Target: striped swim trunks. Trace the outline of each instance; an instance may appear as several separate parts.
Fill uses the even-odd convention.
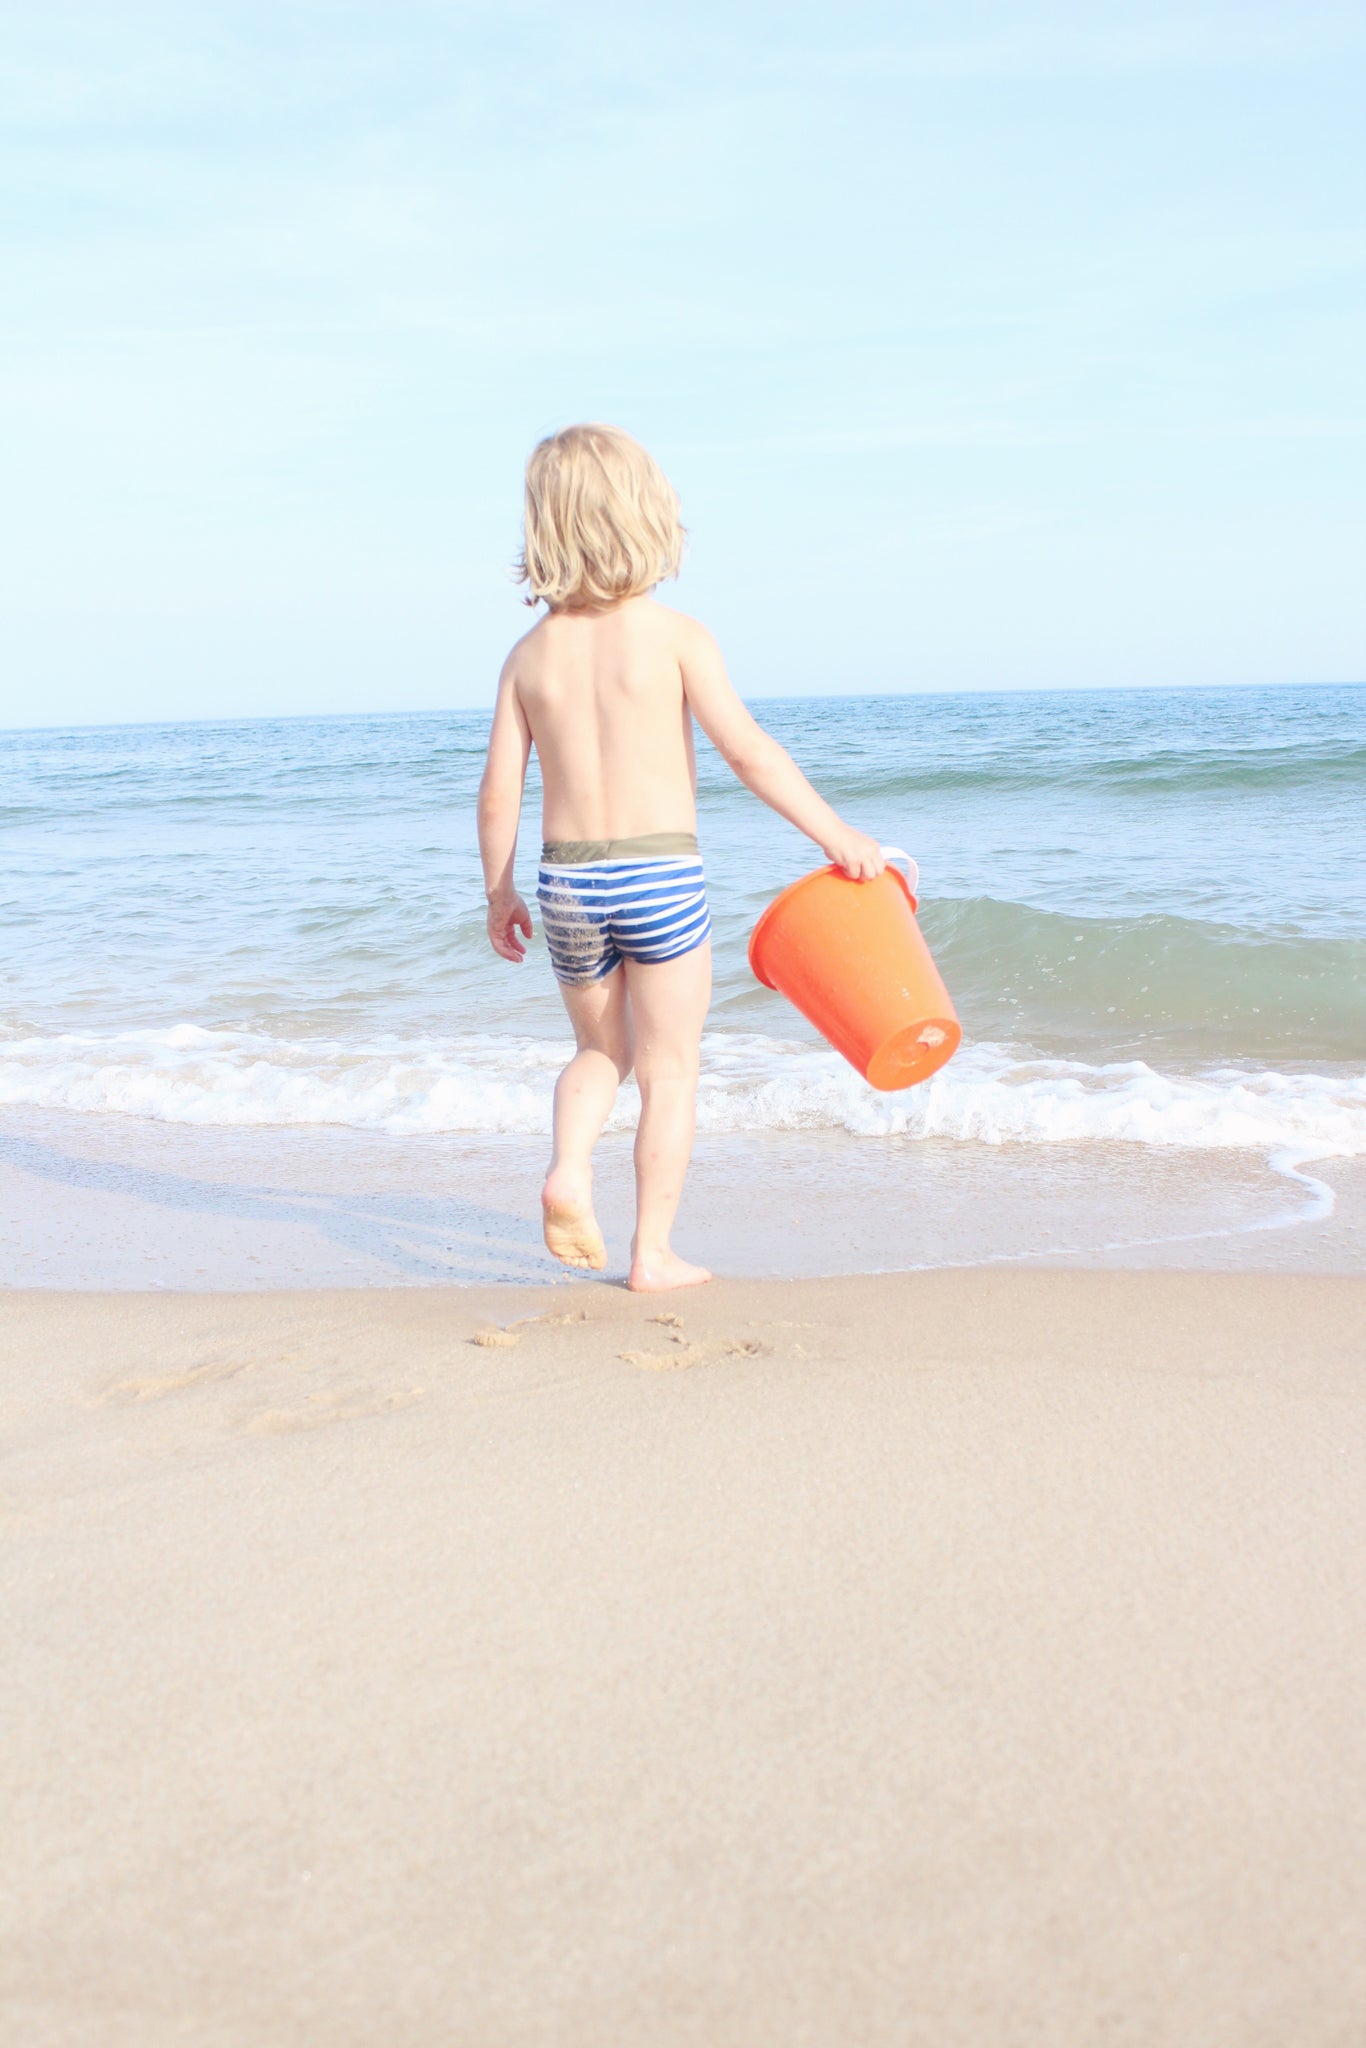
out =
[[[624,961],[655,964],[678,958],[705,942],[711,931],[703,865],[691,835],[663,834],[630,841],[549,844],[543,849],[537,892],[549,952],[556,977],[567,985],[588,985],[606,976]],[[662,841],[671,850],[651,850]]]

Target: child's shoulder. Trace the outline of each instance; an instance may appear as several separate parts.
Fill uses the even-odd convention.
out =
[[[681,651],[715,646],[714,638],[702,623],[690,615],[663,604],[654,596],[641,596],[594,616],[605,622],[616,618],[626,625],[628,632],[640,633],[675,645]],[[510,649],[505,664],[507,670],[535,660],[555,644],[563,616],[552,609],[532,624]]]
[[[504,677],[515,677],[518,673],[534,663],[546,640],[546,629],[554,614],[549,614],[533,622],[529,628],[510,648],[503,664]]]
[[[660,603],[658,599],[651,599],[649,608],[659,631],[672,641],[681,655],[715,647],[715,641],[709,630],[693,616]]]

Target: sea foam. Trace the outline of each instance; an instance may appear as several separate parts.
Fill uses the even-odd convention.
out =
[[[1302,1159],[1366,1154],[1366,1072],[1280,1072],[1232,1065],[1163,1072],[1139,1060],[1105,1064],[1033,1057],[1002,1043],[971,1045],[929,1082],[902,1094],[877,1095],[838,1056],[819,1046],[753,1033],[716,1032],[704,1039],[698,1126],[712,1133],[844,1132],[867,1138],[935,1139],[987,1145],[1097,1142],[1294,1154]],[[555,1039],[469,1035],[444,1039],[278,1037],[181,1023],[165,1029],[0,1038],[0,1104],[117,1115],[208,1127],[340,1126],[396,1134],[548,1134],[553,1078],[573,1047]],[[634,1087],[624,1089],[610,1128],[629,1129],[639,1109]]]

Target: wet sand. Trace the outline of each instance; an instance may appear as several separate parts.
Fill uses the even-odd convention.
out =
[[[446,2048],[925,2043],[927,2047],[1346,2048],[1366,2035],[1366,1279],[1317,1276],[990,1271],[718,1286],[661,1303],[602,1286],[204,1295],[0,1294],[4,1479],[3,2038],[46,2048]]]
[[[334,1128],[203,1128],[121,1117],[7,1109],[0,1117],[0,1287],[216,1290],[549,1282],[555,1275],[541,1242],[539,1195],[548,1156],[544,1138],[399,1137]],[[792,1132],[702,1137],[691,1168],[677,1236],[681,1252],[724,1273],[783,1278],[1009,1263],[1366,1273],[1366,1158],[1331,1158],[1276,1172],[1258,1152],[1120,1144],[979,1145]],[[596,1152],[596,1198],[609,1249],[609,1272],[624,1278],[633,1216],[631,1137],[608,1134]]]

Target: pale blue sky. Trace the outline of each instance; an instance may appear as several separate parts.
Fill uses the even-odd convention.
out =
[[[3,285],[0,724],[444,706],[487,702],[503,651],[527,622],[505,570],[517,544],[521,464],[534,438],[576,417],[618,420],[654,448],[678,484],[693,541],[682,580],[663,594],[714,626],[746,693],[1366,679],[1366,7],[1346,4],[823,5],[551,6],[419,0],[81,5],[0,3],[0,224]]]

